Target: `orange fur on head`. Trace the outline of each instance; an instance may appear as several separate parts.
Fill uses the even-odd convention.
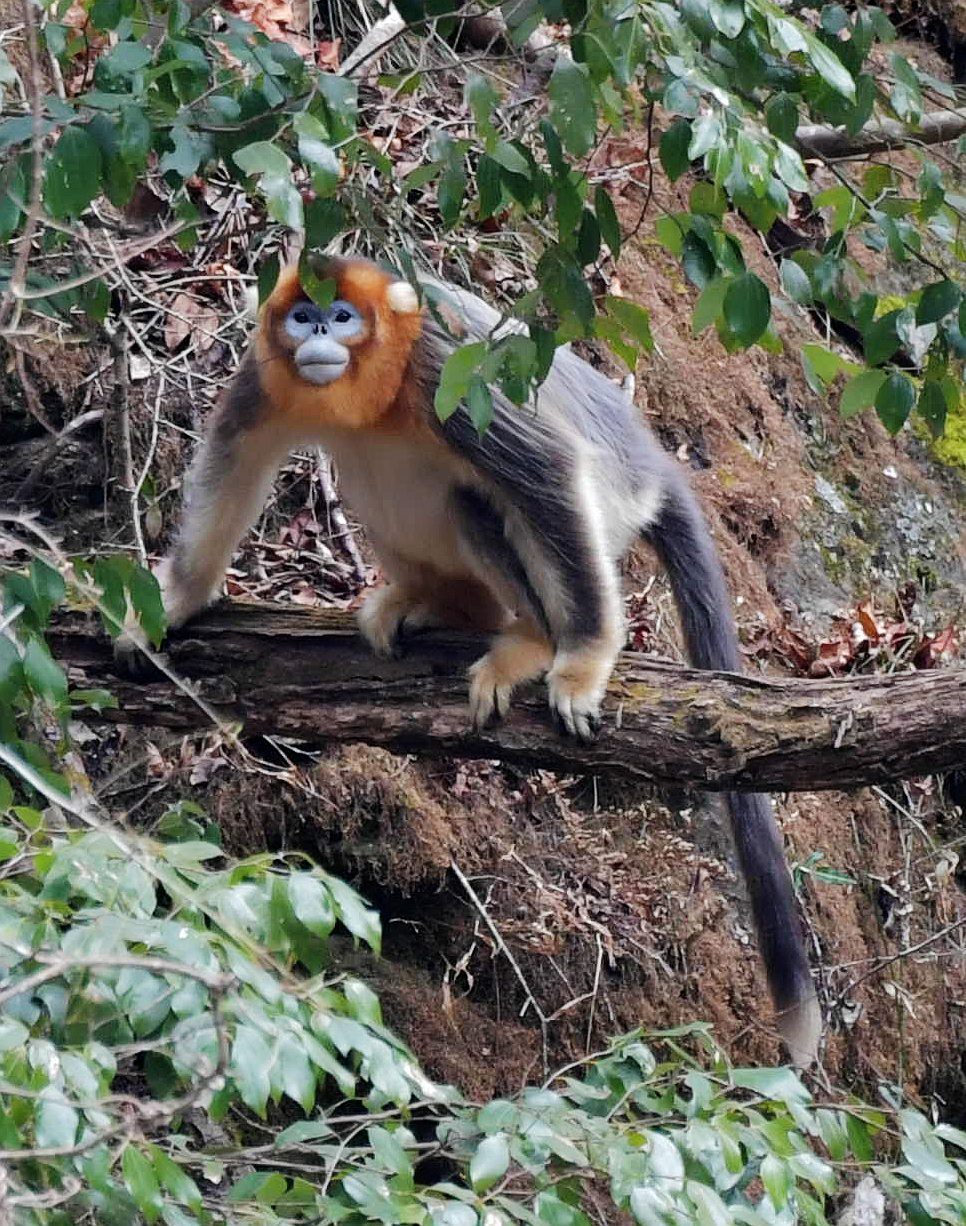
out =
[[[335,298],[349,302],[359,310],[365,323],[365,334],[349,344],[351,361],[343,376],[327,386],[318,386],[301,379],[295,371],[289,344],[283,343],[281,328],[286,313],[297,301],[309,299],[300,286],[297,266],[285,268],[263,308],[255,348],[262,390],[268,402],[296,431],[328,426],[350,430],[394,427],[401,414],[408,417],[411,409],[400,391],[413,346],[421,331],[421,311],[394,310],[387,300],[387,291],[399,281],[367,261],[332,258],[320,262],[316,274],[322,279],[336,280]]]

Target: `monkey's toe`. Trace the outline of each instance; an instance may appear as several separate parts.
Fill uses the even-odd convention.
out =
[[[488,653],[470,667],[470,709],[474,729],[478,731],[503,719],[509,710],[512,692],[513,683],[501,675],[492,658],[492,653]]]

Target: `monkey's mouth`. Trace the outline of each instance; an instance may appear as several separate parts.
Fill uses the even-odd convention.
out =
[[[318,385],[324,385],[335,380],[343,373],[344,363],[340,362],[307,362],[298,366],[300,376],[308,381]]]

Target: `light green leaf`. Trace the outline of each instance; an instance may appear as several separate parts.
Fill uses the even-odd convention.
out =
[[[322,881],[315,875],[303,872],[293,872],[288,879],[287,886],[289,901],[296,918],[310,931],[323,938],[330,934],[336,922],[335,910],[330,893]]]
[[[269,1073],[273,1058],[271,1050],[259,1031],[248,1024],[240,1024],[236,1031],[229,1064],[229,1071],[245,1104],[263,1119],[268,1096],[271,1088]]]
[[[841,417],[847,418],[852,416],[875,403],[876,397],[887,375],[881,370],[864,371],[849,381],[843,390],[839,406]]]
[[[461,347],[448,357],[441,372],[439,385],[435,394],[435,410],[440,420],[444,422],[454,413],[467,393],[471,379],[487,353],[487,345],[482,341]]]
[[[482,1195],[504,1176],[509,1166],[510,1156],[506,1136],[503,1132],[498,1132],[483,1139],[478,1146],[470,1162],[469,1174],[471,1186],[478,1195]]]
[[[40,1092],[37,1108],[35,1130],[36,1144],[42,1148],[55,1148],[68,1147],[75,1144],[80,1114],[67,1102],[63,1092],[49,1085]]]

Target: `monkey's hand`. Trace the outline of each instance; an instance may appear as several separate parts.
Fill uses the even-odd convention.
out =
[[[431,605],[403,584],[389,583],[376,588],[367,594],[358,613],[358,624],[361,633],[375,653],[384,658],[399,658],[404,652],[404,634],[447,624],[446,619],[434,612]]]

